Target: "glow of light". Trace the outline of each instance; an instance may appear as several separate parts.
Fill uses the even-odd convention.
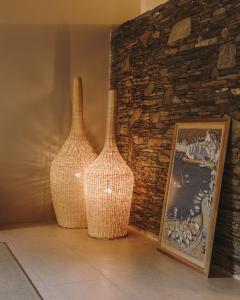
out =
[[[80,172],[76,172],[75,175],[75,177],[80,178],[81,177],[81,173]]]
[[[112,188],[111,187],[107,187],[105,190],[106,193],[111,194],[112,192]]]

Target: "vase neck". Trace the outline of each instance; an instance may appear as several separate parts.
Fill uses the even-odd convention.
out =
[[[104,147],[114,146],[116,145],[115,132],[115,127],[116,109],[116,94],[115,90],[110,90],[108,96],[108,106],[107,115],[106,134],[105,143]]]
[[[74,78],[73,85],[73,90],[72,109],[72,120],[71,133],[73,133],[83,135],[84,131],[83,118],[83,95],[82,82],[81,78]]]

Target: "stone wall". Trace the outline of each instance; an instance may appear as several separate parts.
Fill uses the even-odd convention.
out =
[[[213,257],[217,264],[232,274],[240,275],[240,90],[240,0],[171,0],[166,3],[143,15],[122,25],[114,31],[112,38],[112,73],[111,84],[118,92],[117,138],[120,151],[131,167],[135,175],[135,185],[131,216],[131,223],[142,229],[158,235],[159,230],[171,148],[175,122],[183,119],[190,119],[231,116],[232,122],[225,168],[215,240]]]

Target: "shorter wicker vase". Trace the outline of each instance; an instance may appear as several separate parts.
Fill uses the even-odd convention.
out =
[[[83,182],[85,170],[89,165],[96,158],[96,154],[88,142],[84,133],[83,122],[83,115],[82,82],[80,78],[74,78],[72,110],[72,124],[70,134],[56,157],[52,162],[50,175],[52,199],[55,212],[58,223],[60,226],[68,228],[87,228],[86,207],[84,196],[84,186]]]
[[[116,106],[116,96],[115,91],[109,91],[108,116],[106,138],[104,148],[98,157],[89,167],[85,172],[84,181],[84,189],[87,208],[88,232],[91,237],[102,239],[110,239],[123,237],[127,235],[133,187],[134,180],[132,171],[127,165],[121,156],[117,148],[115,140],[115,126],[114,126]]]

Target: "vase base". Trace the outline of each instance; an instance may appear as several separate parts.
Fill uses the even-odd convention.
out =
[[[87,229],[87,227],[83,226],[75,226],[71,225],[73,226],[69,225],[62,225],[58,223],[58,226],[62,228],[69,229]]]
[[[112,238],[104,237],[98,237],[88,234],[88,236],[97,240],[106,240],[104,241],[111,240],[120,240],[126,238],[128,235],[128,233],[123,236],[117,237],[110,237]]]

